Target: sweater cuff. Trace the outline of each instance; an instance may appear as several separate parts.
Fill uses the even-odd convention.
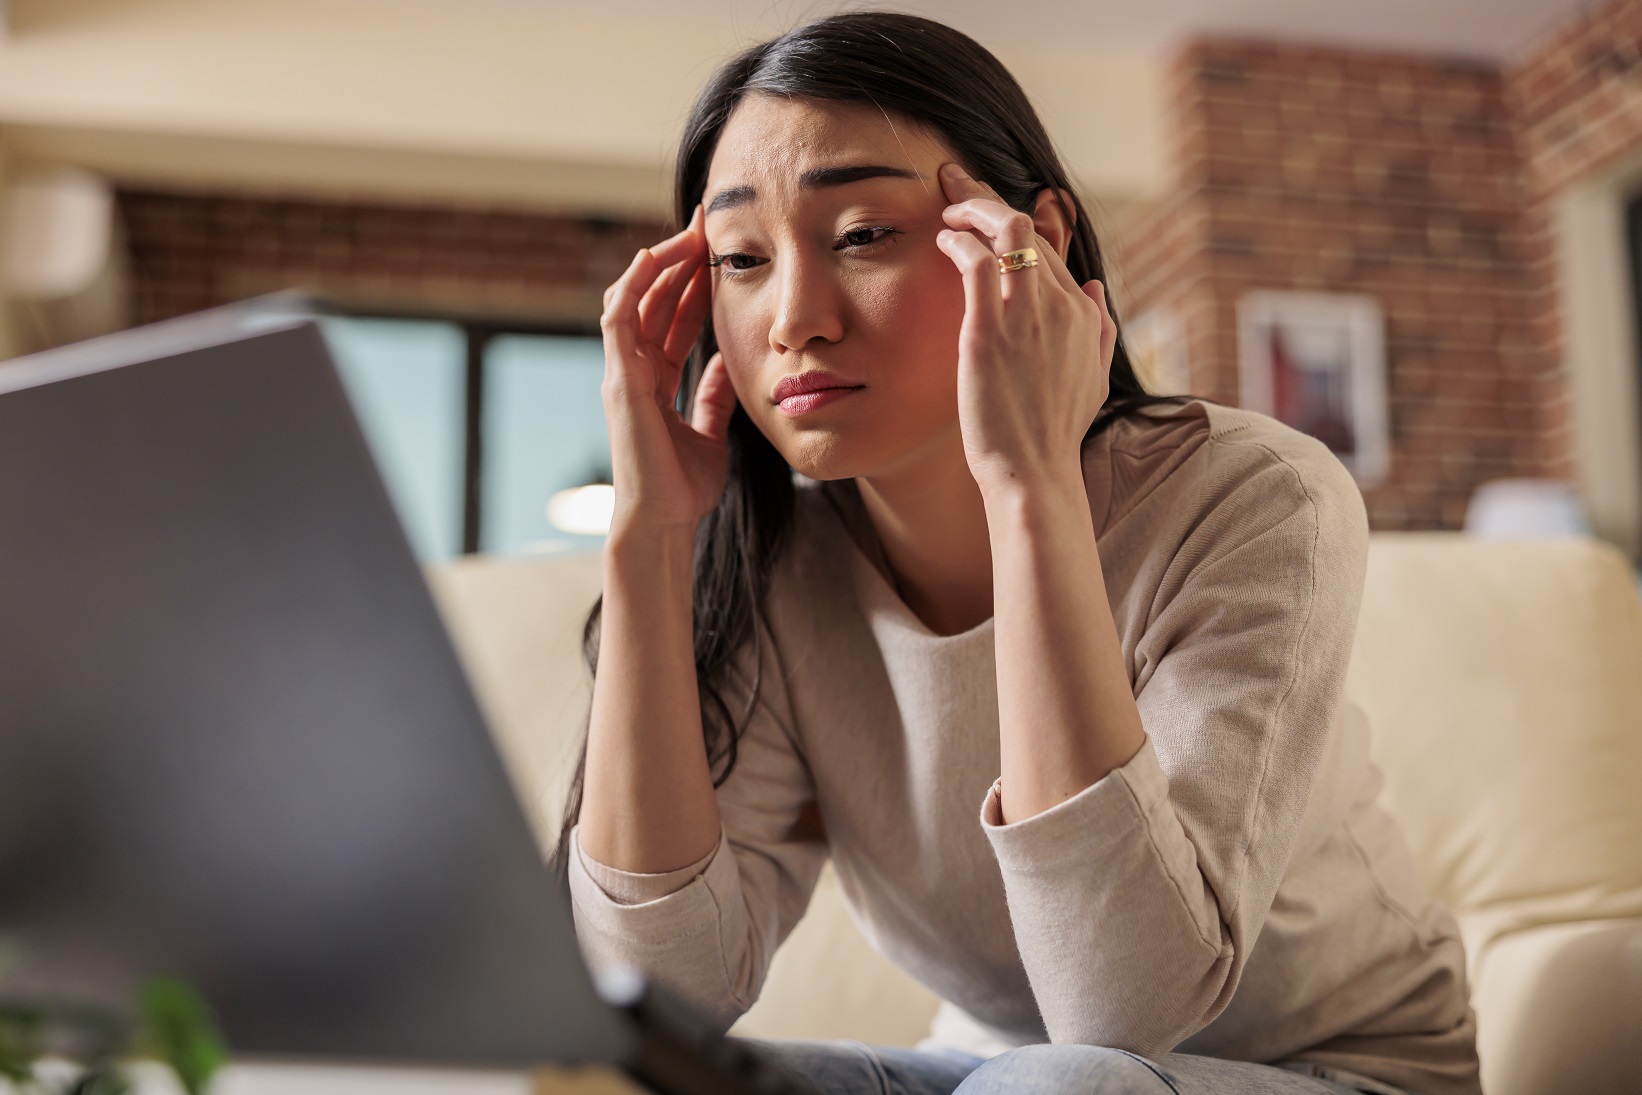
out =
[[[1003,870],[1030,873],[1059,872],[1064,862],[1077,861],[1086,864],[1091,853],[1132,837],[1133,829],[1168,799],[1168,784],[1148,733],[1138,752],[1128,761],[1073,796],[1030,817],[1005,824],[1001,807],[1001,777],[990,786],[981,807],[981,825]]]
[[[611,901],[621,905],[636,905],[658,900],[679,891],[704,873],[717,855],[725,840],[722,828],[718,844],[703,857],[690,865],[672,871],[656,873],[636,873],[624,871],[602,863],[587,855],[580,847],[579,826],[572,829],[571,844],[586,874]]]

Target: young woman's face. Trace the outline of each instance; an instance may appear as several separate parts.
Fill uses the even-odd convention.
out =
[[[964,309],[961,276],[936,243],[947,201],[937,174],[940,164],[957,159],[945,143],[919,126],[868,106],[795,100],[756,93],[741,100],[715,146],[705,189],[705,230],[713,262],[713,325],[733,387],[749,416],[795,469],[811,478],[828,480],[891,473],[946,445],[961,457],[957,404],[958,336]],[[777,386],[782,380],[812,373],[854,389],[777,402]]]

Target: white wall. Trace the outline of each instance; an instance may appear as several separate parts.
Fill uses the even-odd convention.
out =
[[[1642,155],[1637,155],[1571,187],[1552,204],[1552,225],[1557,251],[1559,301],[1563,334],[1563,365],[1571,406],[1570,426],[1579,488],[1596,535],[1619,546],[1633,560],[1642,559],[1642,437],[1638,430],[1637,346],[1625,206],[1642,184]]]
[[[498,0],[14,0],[10,36],[0,41],[0,125],[20,158],[74,162],[129,181],[456,201],[629,215],[663,212],[676,133],[699,85],[723,56],[766,35],[771,28],[711,26],[694,21],[579,14]],[[1165,183],[1162,66],[1144,57],[1046,45],[988,41],[1025,83],[1080,180],[1095,199],[1114,209],[1160,191]]]

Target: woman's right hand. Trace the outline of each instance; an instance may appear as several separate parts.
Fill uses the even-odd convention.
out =
[[[717,505],[728,479],[727,429],[737,401],[719,354],[712,356],[697,389],[689,423],[674,409],[686,362],[711,307],[711,279],[701,206],[697,207],[687,228],[654,247],[641,249],[625,273],[605,292],[602,327],[606,366],[601,390],[610,436],[615,497],[612,535],[686,529],[692,538],[702,518]]]

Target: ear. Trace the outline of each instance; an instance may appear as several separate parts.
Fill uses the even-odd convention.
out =
[[[1037,196],[1033,216],[1035,231],[1052,245],[1063,261],[1067,256],[1076,214],[1076,209],[1069,192],[1045,187]],[[1057,201],[1057,192],[1061,199]]]

